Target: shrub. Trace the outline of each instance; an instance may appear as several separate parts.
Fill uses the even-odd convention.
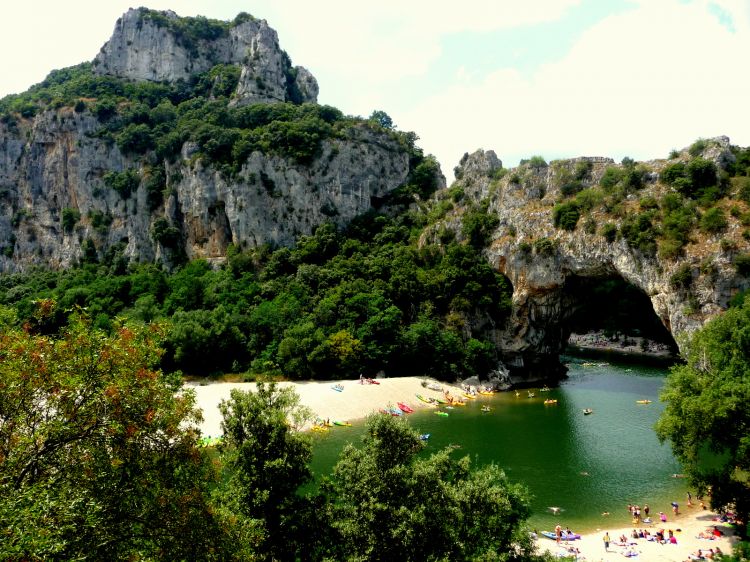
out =
[[[660,240],[658,245],[659,255],[662,259],[676,259],[682,255],[684,244],[677,240],[666,239],[668,240]]]
[[[737,249],[737,244],[733,241],[728,239],[722,238],[720,241],[720,247],[722,251],[726,253],[734,251]]]
[[[668,185],[672,186],[677,179],[686,177],[686,169],[685,164],[681,162],[677,162],[677,163],[666,166],[662,171],[660,175],[660,180]]]
[[[521,160],[520,164],[528,163],[531,168],[537,169],[547,167],[547,163],[543,157],[539,155],[536,155],[527,160]]]
[[[127,199],[138,187],[140,183],[140,178],[137,171],[134,169],[130,169],[122,172],[111,171],[104,174],[103,179],[106,186],[116,191],[122,199]]]
[[[554,255],[556,250],[556,243],[552,240],[548,238],[544,237],[538,239],[534,241],[533,247],[536,254],[540,256],[550,257]]]
[[[618,234],[618,230],[616,225],[612,223],[605,223],[601,229],[601,235],[605,238],[608,243],[614,242]]]
[[[570,231],[575,230],[577,224],[580,217],[580,212],[577,204],[573,202],[557,204],[553,209],[553,222],[555,227]]]
[[[693,279],[692,267],[686,263],[680,266],[670,278],[670,287],[676,290],[679,289],[686,290],[691,286]]]
[[[701,218],[700,223],[700,229],[707,233],[714,234],[724,231],[727,227],[727,220],[723,210],[719,207],[713,207],[705,212]]]
[[[639,207],[640,205],[641,210],[645,211],[658,208],[658,203],[655,198],[651,196],[646,196],[648,197],[641,198],[639,202]]]
[[[600,185],[606,192],[611,192],[616,185],[622,180],[624,176],[624,172],[622,169],[615,167],[609,167],[605,169],[605,170],[600,180]]]
[[[105,235],[114,218],[110,214],[94,209],[93,209],[88,212],[88,217],[92,227],[98,232]]]
[[[64,232],[68,233],[72,232],[75,225],[81,218],[80,212],[76,209],[70,208],[64,208],[62,211],[62,224]]]
[[[575,179],[579,181],[583,181],[589,178],[593,167],[593,163],[589,160],[578,162],[575,167],[573,174]]]
[[[688,152],[691,156],[696,157],[700,155],[708,146],[708,141],[705,139],[698,139],[689,147]]]
[[[151,236],[153,240],[165,247],[174,248],[177,246],[180,238],[180,231],[176,227],[172,226],[166,218],[160,217],[154,221],[151,231]]]
[[[654,217],[654,211],[649,211],[633,216],[628,216],[623,222],[621,229],[621,234],[627,241],[630,247],[638,250],[646,256],[653,256],[656,252],[656,240],[657,232],[652,222]]]
[[[118,146],[125,154],[143,154],[154,147],[154,142],[151,130],[146,124],[134,124],[132,123],[128,125],[117,135],[116,140]]]

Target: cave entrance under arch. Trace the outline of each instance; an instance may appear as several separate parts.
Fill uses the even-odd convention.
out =
[[[614,354],[623,359],[631,358],[638,361],[654,361],[662,363],[669,363],[675,360],[678,350],[676,343],[671,333],[656,313],[648,296],[639,288],[615,274],[597,277],[569,276],[563,288],[568,312],[563,329],[563,337],[567,338],[568,350],[576,354],[601,356]]]

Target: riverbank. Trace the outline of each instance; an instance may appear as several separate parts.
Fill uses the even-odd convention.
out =
[[[456,397],[461,396],[461,388],[419,377],[379,378],[375,384],[360,384],[358,380],[283,382],[277,383],[282,387],[292,386],[299,396],[301,404],[311,409],[315,417],[325,420],[336,421],[352,421],[364,418],[368,415],[390,405],[395,406],[397,402],[403,402],[416,409],[430,406],[416,398],[416,394],[437,398],[443,396],[442,392],[423,387],[422,382],[426,380],[438,385]],[[203,422],[199,425],[203,435],[216,437],[221,435],[221,415],[218,408],[220,401],[229,399],[232,389],[246,390],[256,390],[256,383],[190,382],[184,385],[196,392],[196,404],[203,412]],[[339,384],[344,390],[338,391],[333,388]],[[304,427],[310,428],[312,421]]]
[[[661,366],[668,366],[674,363],[678,358],[674,351],[666,344],[635,336],[625,336],[607,337],[603,331],[580,334],[572,333],[569,338],[567,344],[566,354],[582,357],[599,358],[618,361]]]
[[[636,539],[630,538],[634,527],[609,528],[604,525],[594,533],[582,534],[581,539],[563,543],[558,547],[554,541],[543,536],[535,540],[541,552],[548,550],[554,555],[571,555],[570,549],[578,549],[578,560],[605,562],[622,560],[628,551],[636,553],[636,559],[641,561],[680,562],[688,560],[700,550],[707,552],[718,547],[725,554],[730,554],[734,544],[738,539],[732,526],[718,521],[717,515],[696,505],[691,508],[683,508],[686,510],[675,518],[670,515],[669,519],[665,524],[658,521],[658,513],[653,524],[643,524],[636,526],[636,530],[647,529],[652,535],[662,528],[666,536],[671,529],[677,540],[677,544],[662,544],[642,538]],[[712,540],[698,537],[702,534],[711,534],[715,525],[723,535]],[[609,549],[605,551],[603,538],[606,531],[611,539]],[[622,534],[628,538],[627,544],[623,547],[618,540]],[[564,517],[561,522],[565,527]]]

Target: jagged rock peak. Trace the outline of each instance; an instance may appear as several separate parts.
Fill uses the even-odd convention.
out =
[[[209,19],[203,17],[183,18],[171,11],[156,11],[145,8],[129,9],[117,22],[112,36],[102,48],[93,63],[95,73],[134,80],[171,82],[190,79],[196,75],[207,71],[217,64],[232,64],[241,67],[240,79],[233,96],[236,104],[280,101],[317,102],[318,83],[309,71],[302,67],[292,67],[289,56],[280,48],[277,33],[264,21],[243,13],[230,22]]]
[[[465,153],[454,170],[456,178],[471,177],[489,177],[497,170],[502,168],[502,162],[493,150],[486,151],[479,149],[471,154]]]

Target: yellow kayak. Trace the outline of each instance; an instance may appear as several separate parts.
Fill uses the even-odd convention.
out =
[[[462,393],[463,396],[468,399],[472,399],[473,400],[477,398],[475,397],[477,396],[466,393]]]

